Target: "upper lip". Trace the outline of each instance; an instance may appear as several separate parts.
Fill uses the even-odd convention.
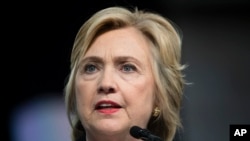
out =
[[[117,103],[113,101],[109,100],[102,100],[100,101],[95,104],[95,109],[106,108],[121,108],[121,106]]]

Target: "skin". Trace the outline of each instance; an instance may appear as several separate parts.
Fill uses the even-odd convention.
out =
[[[79,68],[76,75],[76,88],[75,86],[76,94],[77,110],[81,121],[86,131],[86,137],[88,141],[95,141],[100,140],[105,141],[125,140],[130,141],[132,140],[137,140],[129,135],[129,128],[135,125],[145,128],[152,114],[152,110],[154,107],[154,79],[150,62],[151,56],[149,47],[150,45],[142,33],[132,27],[117,29],[105,33],[96,38],[96,39],[90,47],[86,54],[81,59]],[[117,103],[116,108],[97,109],[96,106],[100,101]]]

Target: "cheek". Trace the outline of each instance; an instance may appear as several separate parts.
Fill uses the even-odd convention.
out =
[[[144,100],[144,104],[146,102],[152,103],[154,100],[154,83],[152,79],[145,79],[143,80],[142,78],[141,82],[139,78],[137,82],[138,83],[134,83],[133,88],[136,92],[134,93],[136,98],[137,97],[139,98],[137,99],[142,99],[142,103]]]
[[[140,116],[147,116],[149,117],[151,115],[154,104],[154,85],[153,80],[152,82],[150,78],[147,82],[146,80],[140,81],[138,80],[133,83],[135,85],[131,85],[130,90],[127,87],[128,93],[127,97],[128,101],[126,102],[130,103],[131,107],[134,107],[129,110],[131,110],[131,114],[136,114],[140,113]]]
[[[88,115],[91,111],[93,103],[93,96],[94,96],[92,91],[95,90],[92,86],[91,88],[91,84],[84,82],[80,79],[78,79],[80,78],[76,79],[75,91],[76,97],[77,110],[79,114],[83,116],[84,115]]]

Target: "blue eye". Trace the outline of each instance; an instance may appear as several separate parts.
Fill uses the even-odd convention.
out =
[[[97,71],[97,67],[96,66],[92,64],[89,64],[84,67],[84,72],[89,73],[95,73],[93,72]]]
[[[122,71],[127,72],[131,72],[136,70],[136,67],[134,65],[128,64],[126,64],[122,66]]]

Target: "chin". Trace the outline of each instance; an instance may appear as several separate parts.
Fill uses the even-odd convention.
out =
[[[129,124],[122,124],[118,122],[110,121],[112,122],[104,122],[100,123],[96,126],[96,130],[102,133],[107,135],[111,135],[123,132],[128,130],[128,129],[127,125]]]

